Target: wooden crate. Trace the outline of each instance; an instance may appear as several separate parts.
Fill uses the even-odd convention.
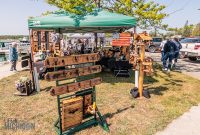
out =
[[[81,123],[83,119],[83,98],[81,97],[74,97],[76,98],[67,99],[62,102],[62,131],[66,131],[68,128],[72,127]]]

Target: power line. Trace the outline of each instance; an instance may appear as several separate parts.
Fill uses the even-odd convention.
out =
[[[170,13],[168,14],[170,15],[180,11],[184,10],[187,5],[188,7],[188,5],[191,1],[192,0],[187,0],[187,1],[181,8]]]

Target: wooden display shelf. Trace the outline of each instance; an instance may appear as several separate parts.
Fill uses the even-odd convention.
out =
[[[97,65],[93,66],[85,67],[81,68],[77,68],[68,70],[58,71],[51,72],[47,72],[45,76],[45,80],[50,81],[60,80],[64,79],[68,79],[77,77],[82,76],[93,74],[101,72],[102,69],[100,65]]]
[[[100,57],[98,53],[92,53],[94,54],[90,54],[76,55],[69,56],[57,57],[48,57],[44,62],[44,66],[49,68],[52,67],[56,67],[70,65],[74,65],[78,64],[87,63],[95,62],[100,60]]]
[[[102,81],[103,80],[100,77],[92,79],[79,82],[69,84],[58,86],[52,87],[50,91],[50,93],[52,96],[56,96],[72,92],[74,92],[90,88],[94,87],[96,85],[100,84]]]

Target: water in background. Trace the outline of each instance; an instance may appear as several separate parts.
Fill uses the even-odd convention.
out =
[[[7,54],[0,54],[0,62],[8,61],[8,59],[9,55]]]

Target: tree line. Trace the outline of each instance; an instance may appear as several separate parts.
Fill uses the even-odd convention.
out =
[[[0,40],[4,40],[11,39],[16,40],[20,39],[24,37],[28,37],[28,35],[0,35]]]

